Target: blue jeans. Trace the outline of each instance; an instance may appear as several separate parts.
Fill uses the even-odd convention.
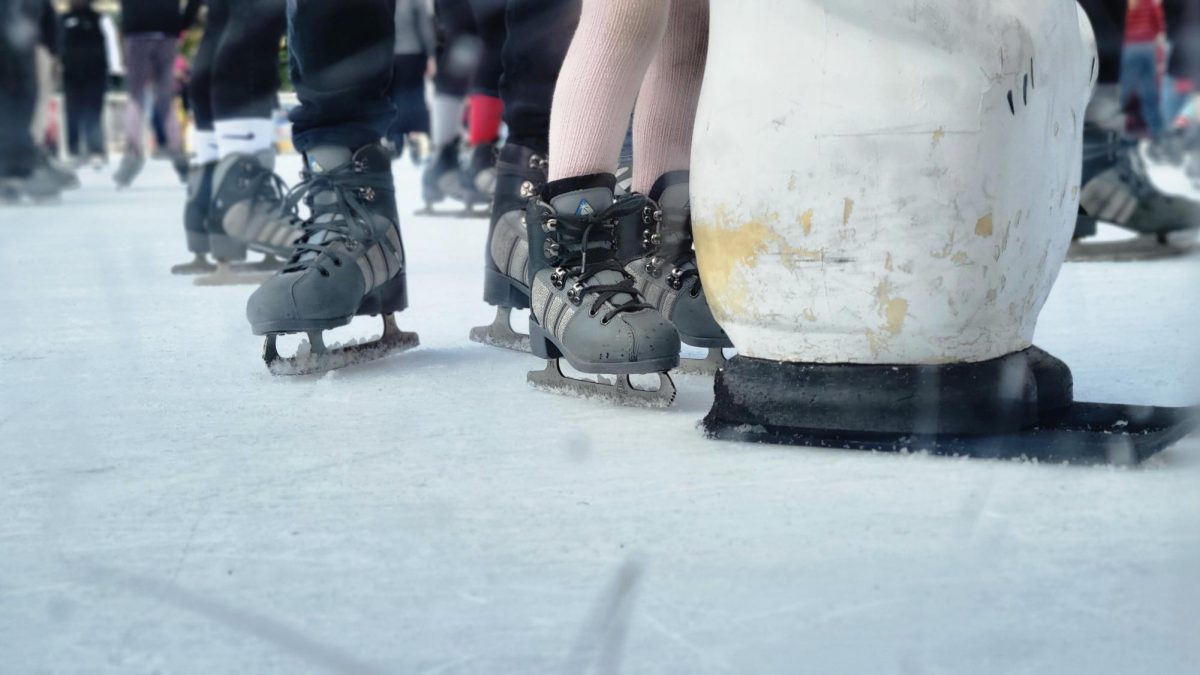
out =
[[[1138,97],[1142,116],[1152,137],[1157,137],[1161,134],[1164,124],[1160,107],[1161,96],[1157,74],[1157,57],[1158,51],[1156,43],[1126,43],[1122,56],[1120,83],[1122,104],[1127,103],[1134,94]]]

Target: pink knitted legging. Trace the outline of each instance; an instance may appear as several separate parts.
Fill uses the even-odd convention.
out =
[[[627,126],[636,100],[637,107],[634,122],[634,190],[645,193],[664,172],[689,168],[695,113],[703,77],[708,41],[708,0],[583,0],[581,20],[564,62],[554,96],[549,136],[551,180],[615,171]]]

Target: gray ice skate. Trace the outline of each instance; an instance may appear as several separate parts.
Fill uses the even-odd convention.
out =
[[[530,258],[529,269],[531,296],[530,341],[532,354],[550,361],[544,371],[531,372],[527,378],[534,387],[548,391],[600,398],[623,405],[666,407],[673,402],[676,390],[667,372],[679,364],[680,336],[658,311],[643,301],[632,280],[623,269],[617,255],[616,232],[620,220],[642,210],[645,199],[636,195],[613,200],[614,176],[596,175],[551,183],[546,190],[550,203],[536,199],[526,208]],[[583,381],[566,377],[561,370],[560,357],[580,373],[616,375],[616,384],[603,380]],[[636,387],[629,375],[658,373],[658,389],[646,390]]]
[[[693,245],[688,172],[679,170],[660,177],[651,190],[649,199],[638,219],[623,223],[621,242],[622,259],[642,296],[676,327],[684,344],[709,349],[705,359],[682,359],[676,373],[712,375],[727,362],[722,350],[733,346],[728,336],[715,320],[706,299],[696,262],[696,256]]]
[[[470,339],[476,342],[522,352],[530,352],[529,336],[515,330],[511,324],[512,309],[525,309],[529,307],[529,288],[526,282],[529,254],[528,238],[525,219],[525,210],[530,200],[540,194],[547,181],[547,164],[544,155],[524,146],[508,142],[502,149],[496,168],[496,189],[485,259],[484,301],[497,308],[493,324],[471,328]]]
[[[234,154],[223,158],[217,165],[212,178],[212,203],[208,222],[210,247],[218,261],[217,269],[210,275],[196,280],[196,285],[260,284],[284,266],[280,260],[289,258],[294,244],[303,234],[298,216],[284,207],[287,190],[286,184],[274,172],[275,152],[264,150],[254,155]],[[248,249],[265,254],[259,262],[245,262]]]
[[[0,179],[0,201],[12,204],[19,204],[24,197],[37,204],[46,204],[56,202],[61,197],[62,187],[61,180],[44,166],[38,164],[27,177]]]
[[[1085,126],[1085,146],[1083,188],[1080,193],[1080,215],[1073,244],[1067,259],[1074,261],[1099,260],[1144,260],[1184,254],[1190,252],[1190,244],[1181,248],[1176,244],[1181,241],[1191,241],[1191,237],[1182,237],[1177,233],[1200,228],[1200,203],[1184,197],[1162,193],[1148,175],[1143,158],[1134,144]],[[1095,234],[1097,221],[1107,222],[1141,235],[1126,245],[1120,242],[1093,242],[1079,241]],[[1157,241],[1160,246],[1147,245]]]
[[[144,157],[139,153],[130,151],[123,155],[116,171],[114,172],[113,179],[118,189],[123,189],[129,187],[140,173],[144,167],[145,161]]]
[[[193,254],[193,260],[176,265],[171,268],[171,274],[182,275],[195,275],[212,273],[217,267],[207,258],[210,250],[207,220],[210,212],[212,178],[216,163],[209,162],[190,167],[187,185],[187,199],[185,203],[184,216],[185,237],[188,250]]]
[[[399,331],[392,314],[407,308],[405,260],[398,222],[389,154],[382,146],[374,143],[356,151],[331,145],[316,148],[306,154],[307,178],[289,197],[289,207],[304,197],[311,209],[311,217],[302,223],[304,233],[286,267],[256,290],[247,304],[247,316],[255,335],[265,335],[264,358],[273,375],[296,375],[322,372],[374,359],[419,345],[417,335]],[[383,315],[384,335],[373,342],[326,348],[321,332],[347,324],[357,315]],[[276,346],[278,335],[307,332],[309,341],[292,357],[281,357]]]

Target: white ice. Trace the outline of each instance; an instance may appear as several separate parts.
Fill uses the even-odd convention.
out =
[[[117,194],[107,176],[84,170],[84,187],[55,206],[0,209],[0,673],[909,673],[1200,673],[1200,442],[1193,437],[1139,469],[1087,468],[741,445],[705,440],[696,425],[711,403],[710,381],[680,377],[678,404],[667,411],[622,409],[535,392],[524,381],[537,359],[469,343],[466,333],[494,316],[481,299],[484,222],[416,217],[417,170],[401,161],[398,170],[412,303],[399,326],[421,333],[417,351],[320,377],[289,379],[269,376],[243,314],[250,287],[200,288],[166,270],[186,258],[181,222],[183,191],[164,163],[153,163],[131,190]],[[1130,264],[1069,264],[1040,322],[1038,343],[1073,366],[1079,399],[1181,405],[1199,401],[1200,264],[1177,260]],[[367,337],[380,327],[364,319],[345,333]],[[299,163],[291,156],[280,173],[292,180]]]

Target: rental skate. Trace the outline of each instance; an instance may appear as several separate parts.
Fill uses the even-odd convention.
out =
[[[418,335],[398,330],[393,314],[407,308],[405,258],[397,217],[393,179],[388,153],[380,144],[372,144],[353,151],[345,147],[321,146],[306,153],[307,179],[293,191],[288,201],[292,207],[302,198],[310,205],[311,217],[302,223],[303,232],[287,265],[255,291],[247,303],[247,315],[255,335],[265,335],[264,360],[274,375],[300,375],[318,373],[376,359],[418,346]],[[357,315],[383,316],[383,336],[371,342],[328,347],[324,343],[322,331],[346,325]],[[308,339],[293,356],[285,357],[277,349],[278,336],[306,332]]]
[[[693,245],[688,171],[666,173],[657,180],[640,215],[623,225],[621,236],[621,258],[642,296],[676,327],[684,344],[707,349],[709,354],[704,359],[682,359],[676,372],[684,374],[712,375],[727,362],[722,349],[734,347],[731,340],[714,318],[708,304],[699,275]]]
[[[525,309],[529,307],[529,288],[526,282],[529,250],[525,211],[529,201],[539,195],[547,182],[547,163],[544,156],[527,147],[508,142],[502,150],[496,169],[495,195],[486,253],[484,299],[488,304],[497,307],[493,324],[471,328],[470,339],[480,343],[527,353],[530,349],[529,336],[514,329],[511,324],[512,309]]]
[[[679,364],[680,339],[674,327],[643,298],[617,258],[616,232],[621,219],[640,212],[646,200],[638,195],[614,200],[615,178],[611,175],[595,175],[554,182],[545,189],[549,201],[531,200],[526,215],[530,254],[529,273],[531,294],[530,343],[532,354],[547,360],[546,369],[529,373],[529,384],[544,391],[602,399],[622,405],[666,408],[675,400],[676,388],[667,372]],[[657,386],[648,390],[637,386],[631,376],[640,374],[657,375]],[[561,361],[581,373],[601,375],[595,380],[581,380],[565,376]],[[603,376],[615,376],[615,382]]]
[[[301,221],[294,211],[283,209],[288,187],[274,172],[274,151],[264,150],[254,155],[238,154],[227,156],[218,163],[213,173],[211,211],[208,221],[210,246],[217,263],[214,273],[196,280],[196,285],[207,286],[262,283],[283,266],[283,261],[290,257],[294,243],[302,236]],[[263,254],[263,259],[256,262],[245,262],[249,249]]]

